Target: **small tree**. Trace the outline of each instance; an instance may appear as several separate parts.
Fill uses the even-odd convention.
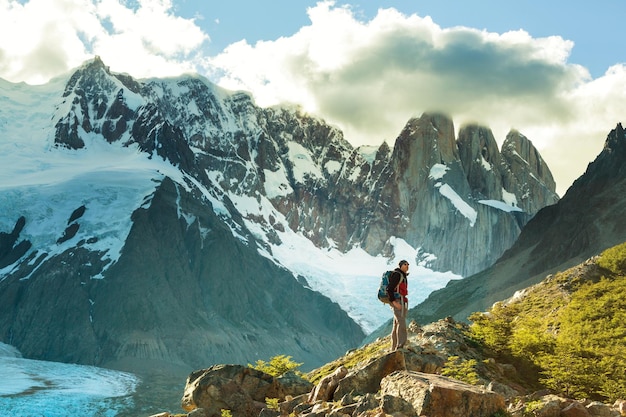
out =
[[[271,410],[278,411],[280,410],[279,405],[279,399],[277,398],[269,398],[267,397],[265,398],[267,409]]]
[[[261,360],[256,361],[255,365],[248,364],[248,367],[261,371],[273,376],[280,376],[290,371],[295,370],[300,367],[303,363],[297,363],[291,360],[291,356],[282,355],[278,355],[271,358],[269,362]]]
[[[447,361],[442,370],[441,374],[473,385],[479,384],[480,381],[477,373],[475,369],[477,362],[474,358],[466,361],[461,360],[461,358],[457,356],[450,356]]]
[[[596,363],[589,353],[567,342],[558,341],[554,354],[543,356],[539,358],[539,363],[545,371],[543,372],[545,376],[541,380],[547,387],[563,393],[567,396],[586,398],[590,396],[593,392],[592,387],[595,383],[594,379]]]

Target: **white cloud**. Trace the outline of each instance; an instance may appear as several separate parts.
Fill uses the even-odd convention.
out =
[[[486,114],[499,114],[516,110],[517,120],[531,119],[537,110],[528,110],[527,105],[541,107],[560,118],[567,115],[566,107],[557,93],[562,87],[579,82],[588,75],[582,68],[564,64],[573,43],[557,37],[534,39],[524,31],[509,32],[501,35],[467,28],[442,29],[429,18],[422,18],[416,15],[406,16],[393,9],[381,9],[376,17],[368,22],[359,22],[347,7],[336,7],[330,2],[324,2],[309,10],[311,24],[290,37],[251,45],[244,41],[234,44],[209,62],[220,70],[220,83],[230,88],[252,91],[260,105],[268,105],[283,101],[303,103],[307,110],[321,113],[347,131],[348,139],[369,143],[394,138],[408,118],[427,110],[444,110],[454,115],[456,119],[482,120]]]
[[[30,0],[26,2],[11,0],[0,0],[0,76],[10,81],[24,81],[34,84],[42,83],[57,75],[77,66],[96,55],[100,56],[106,64],[120,72],[127,72],[136,77],[160,76],[173,75],[195,70],[194,61],[203,44],[209,38],[194,21],[175,16],[172,11],[172,2],[168,0],[138,0],[133,10],[120,0]]]

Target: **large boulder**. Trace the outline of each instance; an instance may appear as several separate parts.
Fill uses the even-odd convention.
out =
[[[388,353],[380,357],[373,358],[364,365],[352,370],[342,379],[338,383],[337,388],[332,398],[337,401],[348,393],[358,394],[375,393],[380,390],[380,384],[382,379],[386,376],[396,371],[405,370],[428,373],[435,373],[442,369],[445,360],[437,355],[418,353],[411,350],[403,349]]]
[[[499,394],[443,376],[410,371],[399,371],[386,376],[381,382],[381,395],[388,395],[402,399],[412,405],[415,416],[444,417],[488,417],[500,410],[505,410],[505,398]],[[384,410],[387,414],[391,414],[396,410]]]
[[[309,404],[319,400],[324,401],[328,401],[332,399],[339,383],[348,373],[347,368],[340,366],[331,374],[324,377],[311,392],[308,399]]]
[[[407,369],[403,352],[399,351],[394,351],[381,357],[376,358],[372,360],[364,366],[349,372],[338,384],[333,396],[334,400],[338,400],[348,393],[360,395],[368,393],[375,393],[380,390],[380,383],[383,378],[393,372]]]
[[[286,394],[285,388],[279,383],[277,378],[258,370],[238,365],[216,365],[207,369],[199,370],[191,373],[187,380],[181,404],[182,408],[187,411],[191,411],[202,408],[207,416],[221,416],[221,410],[230,410],[233,417],[239,417],[258,416],[266,404],[266,398],[277,398],[283,402]]]

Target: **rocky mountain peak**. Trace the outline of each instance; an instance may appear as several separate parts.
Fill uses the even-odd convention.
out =
[[[507,135],[502,147],[503,156],[507,159],[509,166],[513,166],[517,163],[523,162],[528,165],[529,170],[544,184],[551,190],[555,190],[556,185],[551,172],[549,168],[537,149],[536,149],[528,138],[516,130],[511,130]]]
[[[460,271],[464,275],[488,266],[501,253],[499,248],[509,247],[525,223],[541,208],[558,200],[549,170],[530,142],[520,134],[511,137],[508,142],[510,157],[500,152],[490,128],[474,124],[461,127],[457,141],[453,121],[441,113],[424,113],[421,117],[412,119],[407,123],[396,141],[390,163],[389,177],[383,195],[385,200],[394,202],[387,214],[403,220],[394,232],[406,239],[413,246],[420,247],[424,254],[437,254],[437,259],[428,264],[438,270],[440,263],[453,264],[452,271]],[[478,254],[480,235],[489,234],[495,245],[487,252]],[[485,256],[490,260],[474,265],[474,260]],[[514,163],[507,162],[515,155]],[[543,183],[541,178],[546,178],[549,183]],[[455,237],[450,239],[451,229]]]
[[[452,120],[449,116],[439,113],[424,113],[421,117],[410,119],[405,126],[396,140],[394,150],[398,155],[399,159],[402,159],[402,154],[409,156],[413,164],[418,165],[431,165],[435,163],[446,163],[458,159],[458,154],[455,143],[454,125]]]
[[[593,162],[589,164],[584,175],[578,179],[573,183],[572,188],[580,189],[579,188],[594,184],[594,189],[589,192],[595,191],[610,186],[612,179],[619,179],[623,178],[626,171],[626,134],[620,122],[616,127],[609,133],[605,142],[603,149]]]
[[[498,171],[501,163],[501,156],[495,139],[492,132],[489,128],[474,124],[462,126],[459,132],[458,145],[461,162],[465,171],[467,180],[471,187],[473,196],[478,199],[502,199],[502,173]]]

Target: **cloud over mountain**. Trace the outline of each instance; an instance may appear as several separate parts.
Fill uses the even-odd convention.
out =
[[[190,72],[204,74],[224,88],[249,90],[261,106],[291,102],[341,128],[352,144],[380,144],[383,140],[392,141],[407,119],[427,111],[441,111],[453,116],[459,127],[467,121],[491,126],[497,141],[501,144],[511,127],[529,134],[554,172],[560,196],[602,148],[605,132],[622,119],[626,99],[626,67],[620,63],[608,68],[603,76],[592,80],[587,68],[569,62],[575,43],[560,36],[535,37],[523,29],[501,33],[464,27],[443,27],[428,16],[404,13],[392,8],[381,8],[372,19],[364,18],[354,7],[323,0],[307,10],[310,22],[292,33],[278,38],[250,43],[244,39],[229,46],[217,55],[208,55],[212,35],[201,24],[205,16],[182,17],[179,4],[169,0],[142,0],[135,2],[76,0],[22,1],[2,0],[0,6],[0,77],[13,81],[40,83],[76,67],[97,54],[114,70],[140,77],[160,77]],[[273,20],[259,15],[259,24],[271,25]]]

